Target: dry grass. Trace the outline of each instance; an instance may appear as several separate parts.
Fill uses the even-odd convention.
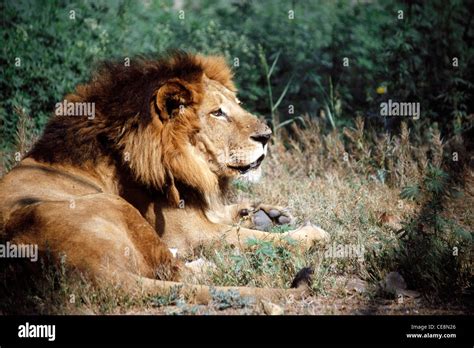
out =
[[[8,151],[4,151],[0,150],[0,178],[4,175],[18,162],[22,159],[36,141],[38,139],[38,135],[34,127],[33,120],[20,108],[16,108],[15,111],[18,115],[18,119],[15,136],[15,144],[16,146]]]
[[[409,313],[462,313],[470,310],[465,297],[472,292],[472,208],[474,202],[472,189],[473,175],[468,167],[458,168],[456,179],[443,181],[444,186],[455,186],[462,195],[454,195],[443,189],[438,195],[432,192],[435,169],[448,168],[453,165],[445,162],[450,155],[436,128],[427,130],[426,141],[421,144],[413,145],[408,127],[403,123],[399,136],[377,135],[365,129],[363,119],[357,119],[354,128],[326,133],[319,124],[307,118],[305,130],[294,126],[290,134],[282,134],[281,141],[271,146],[270,155],[264,166],[265,176],[259,185],[236,184],[236,197],[289,207],[300,224],[308,220],[329,232],[331,236],[330,246],[363,246],[364,253],[362,258],[352,256],[333,258],[324,255],[329,246],[317,246],[305,253],[295,246],[286,248],[267,242],[256,242],[249,250],[237,251],[225,245],[200,250],[195,257],[204,257],[217,266],[197,279],[201,283],[216,285],[238,285],[288,288],[295,274],[303,267],[310,266],[314,269],[311,298],[296,302],[289,299],[281,303],[286,313],[313,314],[362,313],[402,314]],[[253,314],[265,313],[261,304],[229,294],[217,294],[210,306],[195,306],[173,293],[144,298],[129,297],[116,288],[94,289],[84,278],[65,276],[64,270],[44,270],[46,282],[39,284],[23,298],[25,305],[15,307],[19,312],[28,308],[41,313],[80,313]],[[406,279],[408,288],[421,292],[419,299],[406,298],[402,303],[381,288],[380,284],[389,272],[399,272]],[[406,185],[419,185],[419,196],[403,200],[399,194]],[[348,286],[348,282],[355,279],[367,285],[365,291],[358,293]],[[7,311],[12,302],[3,300],[2,310]],[[292,227],[284,226],[273,229],[276,234]],[[459,254],[453,257],[453,247],[458,248]]]
[[[399,272],[405,277],[409,289],[418,290],[429,309],[429,303],[453,302],[455,296],[463,302],[472,284],[472,208],[474,201],[472,193],[460,187],[460,178],[445,183],[445,187],[436,195],[429,190],[433,168],[442,168],[446,159],[444,145],[436,128],[429,129],[426,144],[414,146],[411,141],[408,127],[403,123],[399,136],[377,135],[365,131],[363,122],[360,118],[355,121],[355,128],[324,134],[317,123],[306,119],[307,129],[293,128],[292,136],[272,146],[270,159],[265,163],[265,176],[262,182],[254,186],[237,185],[240,199],[249,199],[289,207],[298,219],[297,225],[309,220],[332,234],[330,246],[362,246],[365,252],[362,260],[355,257],[332,258],[324,257],[327,247],[317,247],[305,253],[290,249],[283,250],[268,243],[258,243],[250,250],[238,253],[230,248],[203,250],[202,256],[216,263],[218,268],[200,281],[217,285],[243,285],[277,287],[288,287],[297,271],[306,265],[315,269],[312,291],[318,300],[325,297],[344,299],[348,297],[347,280],[356,278],[367,282],[368,291],[361,297],[374,300],[393,299],[393,295],[381,289],[380,284],[389,272]],[[420,199],[402,199],[400,193],[403,187],[414,184],[421,185]],[[464,194],[454,196],[449,193],[453,185]],[[473,175],[468,167],[462,170],[467,179]],[[453,256],[454,247],[462,251]]]

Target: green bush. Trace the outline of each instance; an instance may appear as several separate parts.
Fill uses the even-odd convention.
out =
[[[195,52],[224,54],[234,67],[241,97],[249,109],[270,119],[270,103],[267,91],[268,87],[259,52],[271,63],[280,56],[272,74],[271,82],[274,96],[280,96],[291,81],[283,99],[276,111],[279,122],[307,113],[318,117],[323,109],[333,128],[350,124],[355,115],[374,116],[376,126],[381,124],[378,114],[380,99],[391,99],[405,101],[419,101],[422,105],[422,121],[413,123],[416,129],[435,120],[444,126],[443,133],[454,134],[469,126],[467,117],[473,110],[473,69],[474,51],[472,21],[473,5],[469,1],[455,0],[412,1],[409,5],[403,1],[364,2],[342,1],[247,1],[231,2],[223,0],[184,1],[184,13],[180,13],[172,1],[50,1],[46,2],[8,1],[0,4],[4,20],[0,31],[2,36],[0,91],[1,151],[8,151],[14,141],[19,109],[32,117],[37,131],[42,129],[57,102],[77,84],[88,79],[97,61],[110,58],[123,59],[137,55],[161,53],[173,47]],[[385,86],[389,92],[381,96],[375,92],[378,86]],[[460,65],[453,68],[452,61],[457,56]],[[400,9],[404,14],[403,21],[397,18]],[[21,58],[21,66],[15,66],[16,58]],[[343,58],[348,58],[349,66],[343,66]]]

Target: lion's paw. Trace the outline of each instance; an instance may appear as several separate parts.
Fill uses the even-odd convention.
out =
[[[288,209],[277,206],[262,204],[256,204],[258,205],[245,206],[240,209],[239,212],[240,217],[246,219],[247,223],[246,227],[264,231],[268,231],[275,225],[279,225],[292,224],[295,220],[293,216],[290,214]]]
[[[319,227],[312,224],[309,222],[295,230],[284,233],[286,234],[284,235],[304,244],[308,248],[312,246],[317,243],[320,244],[326,244],[330,239],[330,235],[325,231]]]
[[[280,225],[287,224],[292,224],[295,220],[293,216],[289,213],[289,209],[277,206],[274,206],[265,204],[261,204],[257,206],[256,210],[260,210],[264,212],[274,222]]]

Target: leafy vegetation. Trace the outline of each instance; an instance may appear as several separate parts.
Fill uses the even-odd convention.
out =
[[[172,48],[225,55],[234,66],[242,100],[253,110],[265,116],[274,123],[294,119],[306,113],[314,117],[324,115],[332,127],[351,124],[354,116],[358,114],[368,117],[379,127],[392,128],[391,120],[376,117],[380,101],[386,99],[420,102],[423,113],[421,122],[413,122],[413,127],[419,129],[435,121],[440,122],[442,135],[458,133],[470,126],[468,115],[472,112],[473,88],[473,49],[472,2],[459,0],[412,1],[408,4],[396,1],[367,2],[330,1],[326,2],[248,1],[235,2],[203,0],[198,2],[184,2],[182,13],[171,1],[125,1],[58,1],[48,2],[10,1],[1,4],[4,22],[0,30],[3,44],[0,57],[3,72],[0,81],[0,118],[2,126],[1,151],[9,150],[14,142],[15,130],[19,111],[31,116],[36,130],[41,130],[57,102],[77,84],[89,78],[93,66],[100,60],[114,58],[122,60],[138,55],[161,53]],[[386,93],[376,94],[380,85]]]

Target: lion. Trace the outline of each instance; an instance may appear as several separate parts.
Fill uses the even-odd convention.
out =
[[[180,283],[185,257],[199,246],[222,241],[243,249],[250,238],[283,241],[288,236],[308,247],[316,242],[327,240],[328,234],[319,228],[307,226],[281,234],[274,234],[253,229],[251,219],[241,219],[257,209],[291,218],[284,209],[263,204],[257,206],[247,203],[230,204],[227,194],[231,181],[239,177],[256,182],[261,175],[261,164],[267,154],[268,145],[272,132],[266,124],[244,109],[237,97],[232,72],[223,57],[195,55],[182,52],[176,52],[158,59],[136,58],[129,67],[116,62],[103,63],[89,82],[76,87],[75,92],[66,96],[61,105],[91,105],[95,115],[54,116],[50,119],[42,135],[26,155],[0,182],[0,236],[14,244],[37,244],[40,251],[66,256],[68,265],[90,276],[98,282],[118,283],[129,292],[152,293],[167,291],[178,285],[198,302],[206,303],[210,298],[208,285]],[[271,296],[278,290],[241,287],[225,287],[220,289],[236,289],[243,295],[262,297]]]

